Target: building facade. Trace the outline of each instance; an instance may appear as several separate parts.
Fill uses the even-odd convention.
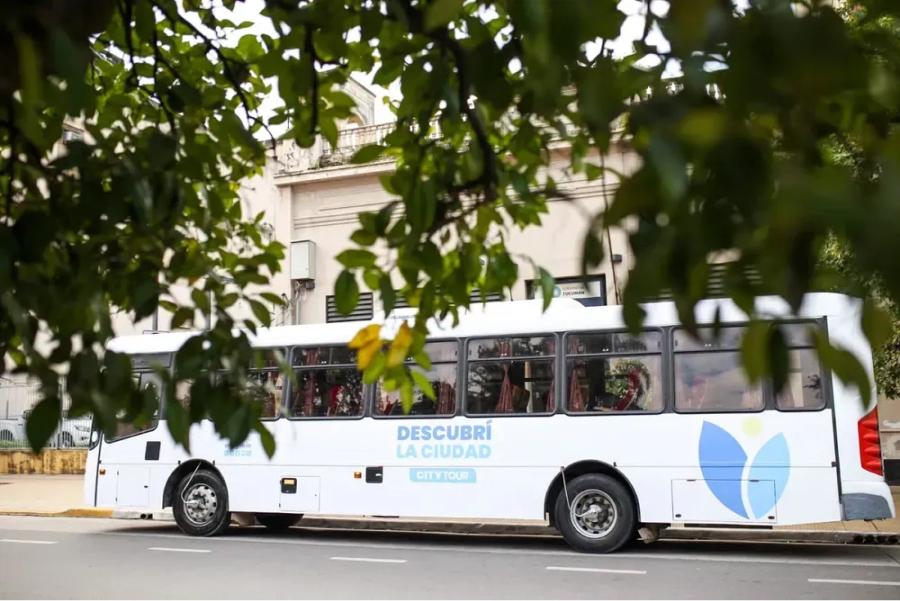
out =
[[[341,130],[335,148],[321,140],[310,148],[300,148],[292,141],[283,141],[276,147],[271,179],[278,196],[272,199],[273,213],[290,216],[289,222],[275,223],[276,237],[290,246],[284,271],[289,281],[289,291],[279,288],[287,284],[284,277],[272,283],[291,300],[281,323],[317,323],[348,319],[335,313],[333,300],[334,282],[342,267],[334,256],[351,245],[350,236],[359,225],[359,212],[379,210],[393,199],[380,185],[379,178],[394,168],[390,159],[362,165],[351,164],[349,160],[360,147],[381,142],[394,126],[390,123],[358,126],[353,123]],[[582,243],[589,222],[585,216],[597,214],[613,196],[618,182],[606,177],[589,182],[584,176],[567,176],[568,149],[561,145],[553,150],[549,172],[571,200],[552,200],[540,226],[521,230],[511,228],[503,237],[514,257],[528,257],[557,277],[556,296],[588,298],[592,304],[615,304],[619,302],[623,280],[632,262],[625,233],[614,228],[604,237],[608,247],[606,262],[585,278],[581,277]],[[531,264],[519,258],[519,279],[505,300],[519,300],[533,297],[536,289]],[[637,157],[624,143],[615,143],[604,160],[619,173],[628,173],[637,166]],[[363,293],[359,309],[351,318],[364,319],[381,310],[377,299]],[[372,115],[363,115],[362,122],[370,121]]]

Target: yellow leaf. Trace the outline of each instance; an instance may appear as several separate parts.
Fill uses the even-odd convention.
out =
[[[407,323],[405,321],[400,327],[394,339],[391,344],[387,359],[387,368],[396,367],[403,364],[407,357],[412,343],[412,332]]]
[[[375,356],[381,348],[380,339],[376,338],[358,350],[357,359],[358,369],[361,371],[365,371],[369,366]]]
[[[381,326],[377,324],[371,324],[358,332],[350,342],[348,346],[352,349],[360,349],[370,344],[374,341],[378,341],[380,337],[380,332]]]

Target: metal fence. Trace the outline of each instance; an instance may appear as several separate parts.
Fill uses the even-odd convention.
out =
[[[26,423],[32,409],[40,399],[39,385],[30,380],[0,377],[0,449],[25,449],[29,447],[26,432]],[[63,390],[63,416],[47,444],[51,448],[86,448],[89,444],[91,425],[90,417],[69,418],[65,413],[70,402]]]

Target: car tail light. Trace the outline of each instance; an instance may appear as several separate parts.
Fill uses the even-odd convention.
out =
[[[883,475],[883,471],[878,423],[878,412],[876,407],[862,418],[858,422],[859,449],[861,466],[866,470],[879,475]]]

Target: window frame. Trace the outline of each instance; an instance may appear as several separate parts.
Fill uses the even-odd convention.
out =
[[[671,379],[669,389],[671,397],[671,409],[676,413],[684,415],[713,414],[758,414],[767,411],[776,411],[788,413],[801,413],[816,412],[831,408],[834,404],[831,384],[830,371],[819,361],[819,374],[823,381],[823,402],[816,408],[779,408],[771,379],[763,378],[759,384],[763,402],[761,408],[752,410],[744,409],[694,410],[679,409],[677,404],[675,359],[678,354],[684,355],[708,353],[740,353],[740,345],[734,348],[696,349],[677,351],[675,347],[675,333],[680,330],[685,330],[684,326],[676,325],[669,329],[667,337],[670,359]],[[779,325],[813,325],[827,335],[826,318],[792,318],[773,321]],[[750,322],[746,321],[722,322],[719,327],[738,327],[746,329]],[[813,344],[807,345],[787,345],[788,351],[814,349]],[[714,324],[697,324],[702,328],[713,328]]]
[[[373,386],[362,381],[362,395],[361,404],[362,410],[358,415],[350,416],[291,416],[290,411],[290,402],[296,377],[288,378],[285,388],[285,418],[292,421],[309,421],[313,422],[330,420],[345,421],[360,420],[369,415],[369,407],[373,396],[371,392]],[[297,366],[293,364],[293,353],[300,350],[333,347],[346,347],[348,343],[322,343],[313,345],[298,345],[288,347],[288,353],[287,358],[294,376],[300,371],[309,371],[333,368],[344,369],[351,368],[361,374],[356,363],[348,364],[330,364],[314,366]]]
[[[377,415],[375,409],[377,398],[375,392],[377,388],[378,382],[366,386],[371,388],[370,401],[367,405],[367,415],[376,420],[415,419],[451,419],[461,415],[461,391],[460,384],[464,363],[463,352],[467,347],[465,346],[466,338],[441,338],[439,339],[427,339],[425,344],[433,343],[452,342],[457,343],[457,359],[455,363],[457,368],[454,401],[454,412],[450,414],[412,415]],[[448,365],[454,363],[450,361],[436,361],[431,365]],[[417,365],[414,360],[407,360],[405,364]]]
[[[569,373],[569,358],[604,358],[646,356],[658,356],[660,360],[660,392],[662,399],[661,407],[655,411],[646,411],[582,412],[571,412],[568,407],[568,385],[564,386],[559,397],[564,401],[562,405],[564,414],[573,417],[585,417],[643,415],[658,415],[669,411],[669,384],[670,376],[667,358],[670,354],[666,328],[660,327],[641,328],[641,334],[648,332],[655,332],[659,334],[660,340],[660,348],[657,352],[649,351],[636,351],[625,353],[612,352],[608,353],[575,353],[570,355],[566,352],[561,354],[563,378],[562,382],[568,383]],[[570,336],[606,334],[631,334],[627,328],[615,328],[606,330],[574,330],[566,331],[563,336],[563,349],[568,349],[568,340]]]
[[[559,368],[561,335],[557,332],[538,332],[536,333],[511,333],[469,337],[464,339],[463,351],[464,369],[461,376],[462,385],[459,391],[462,403],[462,416],[475,419],[501,417],[508,418],[527,418],[550,417],[559,413]],[[468,380],[469,364],[474,363],[499,363],[505,361],[522,360],[537,359],[549,360],[554,372],[553,384],[555,396],[557,401],[553,412],[530,413],[473,413],[469,412],[468,391]],[[474,341],[504,338],[532,338],[534,337],[554,338],[555,344],[555,351],[553,355],[533,355],[475,359],[469,359],[469,344]],[[465,393],[461,390],[464,385]]]

